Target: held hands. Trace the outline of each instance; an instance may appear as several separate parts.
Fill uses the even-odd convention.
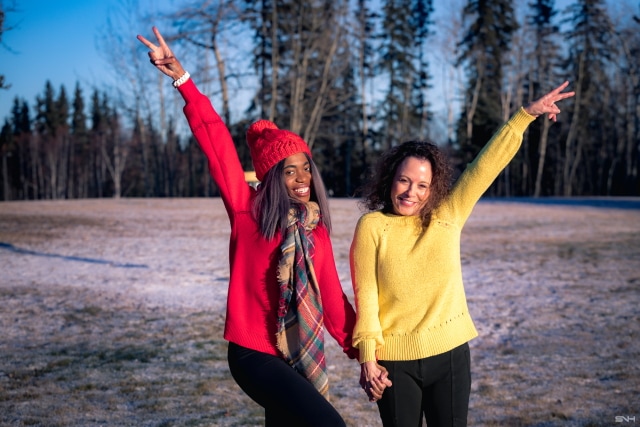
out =
[[[157,67],[160,71],[170,77],[175,81],[184,75],[185,71],[166,43],[158,29],[154,26],[152,29],[158,41],[158,46],[148,40],[144,37],[140,35],[137,36],[137,39],[150,49],[149,55],[151,63]]]
[[[550,120],[556,121],[557,116],[560,112],[560,109],[554,104],[558,101],[574,96],[575,92],[570,92],[560,93],[568,86],[569,82],[565,81],[564,83],[539,99],[534,101],[524,108],[527,113],[536,117],[543,114],[548,114]]]
[[[370,402],[375,402],[381,398],[386,387],[391,387],[392,383],[388,378],[388,372],[385,368],[374,361],[366,362],[361,364],[361,369],[360,384],[368,396]]]

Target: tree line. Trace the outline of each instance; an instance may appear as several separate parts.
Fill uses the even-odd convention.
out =
[[[430,139],[445,149],[459,170],[469,163],[499,126],[518,108],[567,79],[577,95],[563,104],[558,124],[539,119],[528,129],[520,152],[487,193],[493,196],[531,196],[640,195],[640,22],[637,5],[616,3],[633,9],[613,16],[605,0],[575,0],[560,11],[553,0],[533,0],[526,4],[509,0],[469,0],[451,3],[443,20],[431,0],[339,0],[323,1],[285,0],[235,1],[221,0],[213,2],[187,1],[172,12],[150,19],[129,6],[110,19],[100,41],[119,84],[85,93],[78,83],[70,97],[64,85],[57,89],[47,82],[33,106],[17,96],[0,132],[0,200],[63,199],[94,197],[199,197],[219,194],[208,175],[207,165],[181,114],[182,100],[164,76],[151,67],[133,32],[149,31],[151,24],[159,26],[187,69],[227,123],[246,171],[252,169],[244,134],[249,124],[262,117],[301,135],[308,143],[332,196],[355,196],[382,151],[408,139]]]

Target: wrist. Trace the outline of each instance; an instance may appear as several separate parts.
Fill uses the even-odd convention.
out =
[[[183,84],[188,80],[189,80],[190,76],[189,72],[185,71],[184,72],[179,78],[178,78],[173,81],[172,85],[176,88],[180,87]]]
[[[524,112],[531,116],[536,118],[539,117],[539,114],[535,114],[535,113],[531,111],[531,110],[528,105],[527,107],[522,108]]]

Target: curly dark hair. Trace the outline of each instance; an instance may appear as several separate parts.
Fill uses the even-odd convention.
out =
[[[390,149],[383,153],[377,164],[374,174],[367,184],[363,188],[363,199],[359,204],[369,211],[380,210],[386,213],[393,213],[393,206],[391,198],[391,189],[395,175],[400,164],[408,157],[414,157],[430,161],[432,169],[432,178],[429,198],[420,211],[420,215],[424,228],[430,224],[432,211],[437,208],[450,191],[452,176],[452,166],[446,154],[433,142],[413,140],[405,142]]]

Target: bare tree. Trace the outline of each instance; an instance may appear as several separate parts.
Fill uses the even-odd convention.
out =
[[[278,66],[286,80],[280,80],[283,84],[288,86],[288,90],[283,92],[283,98],[289,100],[285,110],[289,120],[288,129],[301,135],[309,145],[313,147],[322,118],[326,115],[327,111],[335,107],[335,102],[330,94],[338,77],[342,72],[341,67],[347,66],[348,62],[336,61],[338,49],[348,34],[342,30],[348,6],[346,0],[340,0],[313,6],[305,1],[296,1],[294,8],[285,15],[281,12],[278,21],[282,50],[288,54],[280,56],[281,62]],[[286,64],[287,68],[282,67]]]
[[[369,11],[365,0],[358,0],[356,11],[356,19],[357,25],[354,38],[357,49],[357,70],[360,86],[362,133],[363,138],[366,140],[369,128],[369,115],[367,99],[367,91],[366,87],[367,83],[371,78],[373,71],[373,67],[369,64],[368,60],[373,54],[372,47],[370,44],[373,28],[372,17]]]
[[[463,75],[460,67],[456,65],[457,49],[457,42],[463,38],[463,27],[462,18],[463,0],[451,0],[445,8],[442,4],[435,5],[442,8],[442,16],[438,23],[438,27],[435,34],[436,41],[431,52],[434,57],[433,62],[440,67],[441,72],[435,74],[442,76],[434,82],[435,96],[439,98],[444,110],[443,118],[445,125],[445,140],[448,144],[452,144],[456,137],[455,132],[455,124],[459,110],[457,103],[464,88]]]
[[[1,0],[0,3],[0,46],[6,47],[2,41],[2,37],[4,33],[12,29],[12,27],[6,25],[6,18],[8,13],[15,12],[15,2],[11,2],[9,6],[5,6]],[[5,77],[0,74],[0,89],[7,89],[11,86],[5,82]]]
[[[139,166],[142,170],[142,180],[144,184],[144,195],[149,196],[154,195],[154,162],[152,154],[154,144],[161,144],[162,140],[154,141],[152,132],[143,118],[156,116],[161,130],[166,120],[166,104],[165,100],[166,80],[158,73],[154,73],[131,29],[137,32],[150,31],[151,23],[141,10],[138,0],[119,0],[117,6],[109,11],[106,24],[97,40],[98,45],[104,56],[106,62],[111,67],[116,84],[106,90],[117,100],[115,107],[122,111],[124,116],[130,119],[137,134],[136,140],[140,158]],[[105,159],[105,148],[100,148],[96,154]],[[161,21],[154,24],[161,26]],[[116,166],[111,164],[112,170]],[[103,190],[98,188],[99,193]]]
[[[122,196],[123,190],[123,175],[126,167],[130,149],[130,143],[124,135],[120,123],[120,119],[116,111],[109,111],[107,133],[100,146],[101,152],[104,163],[114,185],[113,192],[113,197],[118,199]]]
[[[344,74],[344,70],[350,65],[347,45],[347,33],[344,29],[349,10],[347,0],[318,2],[292,1],[286,4],[266,0],[247,8],[248,16],[263,20],[250,22],[256,33],[256,67],[262,87],[256,100],[262,111],[266,110],[269,118],[290,130],[299,134],[312,146],[316,141],[320,124],[345,98],[346,94],[339,94],[335,84]]]
[[[167,37],[167,41],[174,41],[178,44],[185,43],[205,52],[210,52],[213,56],[217,86],[220,90],[221,104],[218,108],[226,124],[231,125],[230,92],[228,81],[227,62],[220,44],[227,44],[230,40],[227,36],[233,31],[230,27],[236,25],[239,21],[238,11],[232,1],[222,1],[218,2],[206,1],[195,3],[191,6],[187,6],[171,14],[169,18],[177,25],[178,29],[176,33]],[[208,63],[199,64],[204,67],[201,74],[204,79],[208,79]]]

